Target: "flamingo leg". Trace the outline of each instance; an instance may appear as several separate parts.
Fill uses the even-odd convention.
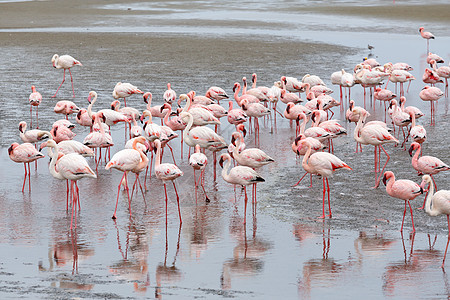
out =
[[[204,174],[205,170],[204,168],[200,174],[199,182],[201,179],[201,185],[206,198],[205,200],[206,202],[210,202],[210,200],[208,196],[207,195],[204,185]]]
[[[166,144],[169,148],[170,149],[174,164],[176,164],[176,162],[174,156],[172,147],[168,144]]]
[[[321,216],[318,218],[324,219],[325,217],[325,194],[326,190],[325,185],[325,179],[326,178],[322,177],[323,185],[323,199],[322,208],[323,212],[322,216]]]
[[[444,268],[445,261],[447,253],[448,247],[450,240],[450,235],[448,235],[448,237],[445,251],[443,261],[441,267]],[[447,215],[447,220],[449,223],[449,215]],[[450,228],[450,222],[449,224],[449,230]]]
[[[124,175],[125,181],[125,188],[127,192],[127,193],[129,208],[130,218],[132,214],[131,211],[131,201],[129,193],[129,190],[127,177],[127,173],[126,171]]]
[[[305,172],[305,173],[296,184],[295,184],[291,187],[294,187],[298,185],[299,185],[299,184],[308,173],[309,172]]]
[[[145,205],[147,204],[146,201],[143,189],[139,178],[139,174],[137,172],[136,176],[136,180],[135,181],[137,180],[138,183],[143,197]]]
[[[69,198],[69,180],[66,180],[66,211],[68,210]]]
[[[244,200],[244,224],[246,224],[246,213],[247,205],[248,197],[247,195],[246,186],[244,186],[245,197]]]
[[[52,98],[56,97],[56,95],[62,85],[65,81],[65,70],[64,68],[63,79],[60,85],[55,93],[52,97]]]
[[[413,211],[409,200],[408,203],[410,210],[412,222],[413,231],[412,231],[414,234],[415,230],[413,216]]]
[[[25,168],[24,178],[22,190],[22,194],[24,191],[24,189],[28,173],[27,171],[27,167],[26,164],[28,163],[24,163],[24,170]]]
[[[78,205],[78,209],[81,209],[79,198],[79,189],[77,183],[77,181],[74,182],[74,183],[76,190],[77,201]]]
[[[407,205],[405,200],[405,206],[403,216],[401,230],[399,231],[403,232],[403,227],[406,211],[406,205]]]
[[[164,185],[165,199],[165,204],[166,220],[166,226],[167,224],[167,217],[168,203],[168,199],[166,185],[164,181]]]
[[[112,219],[116,219],[116,214],[118,203],[120,191],[121,185],[122,180],[123,180],[126,175],[126,173],[125,171],[119,183],[118,187],[118,191],[117,196],[115,209],[114,213],[112,217]]]
[[[36,126],[37,124],[36,129],[39,129],[38,116],[38,105],[36,108]]]
[[[385,168],[387,164],[390,159],[390,157],[382,145],[377,146],[379,147],[383,150],[387,157],[387,159],[380,173],[380,175],[377,180],[376,184],[374,188],[378,188],[379,185],[381,180],[381,175],[382,177]]]
[[[180,225],[182,224],[182,219],[181,215],[180,202],[179,195],[178,195],[176,187],[175,182],[172,181],[176,195],[178,208],[179,215]]]
[[[73,92],[73,97],[75,98],[74,86],[73,82],[73,78],[71,73],[71,69],[69,67],[69,72],[71,79],[72,88]]]
[[[28,164],[28,178],[29,192],[31,192],[31,179],[30,175],[31,177],[30,163],[26,163]],[[37,168],[37,161],[35,161],[36,165],[36,170]]]
[[[76,206],[76,196],[74,192],[74,182],[75,181],[71,180],[71,185],[72,201],[73,201],[72,205],[71,222],[70,229],[74,228],[73,227],[73,223],[74,213]]]
[[[328,201],[329,212],[328,217],[331,218],[332,218],[331,208],[330,195],[330,189],[329,185],[328,178],[325,178],[326,180],[327,187]]]

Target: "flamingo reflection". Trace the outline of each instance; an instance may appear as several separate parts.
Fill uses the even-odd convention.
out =
[[[145,293],[150,284],[150,280],[147,261],[149,252],[149,248],[147,238],[147,233],[144,225],[134,223],[133,219],[129,217],[129,222],[126,234],[125,244],[123,246],[120,240],[120,233],[115,219],[114,220],[117,232],[118,249],[122,256],[122,259],[109,267],[109,271],[121,278],[133,283],[133,287],[136,292]]]
[[[436,239],[433,242],[428,234],[428,247],[425,249],[414,250],[415,233],[409,236],[410,248],[406,247],[404,238],[402,234],[402,241],[404,254],[404,258],[400,261],[391,263],[386,267],[386,271],[383,275],[383,292],[388,296],[402,295],[403,297],[407,293],[414,295],[414,292],[421,290],[421,285],[427,283],[422,280],[427,275],[427,268],[434,265],[438,261],[443,252],[433,249]]]
[[[264,240],[256,236],[256,216],[253,217],[253,230],[251,239],[247,239],[246,227],[241,225],[242,223],[241,219],[234,220],[232,219],[230,227],[231,234],[236,238],[237,244],[233,250],[233,257],[225,261],[223,264],[222,272],[220,280],[222,289],[227,290],[231,289],[233,277],[249,277],[254,276],[262,272],[264,264],[262,257],[273,245],[269,242]],[[237,215],[237,206],[235,210],[235,215]],[[236,224],[240,224],[240,226],[236,226]],[[236,228],[236,232],[232,230]]]
[[[303,277],[299,279],[298,291],[302,298],[310,298],[312,288],[318,285],[324,286],[334,286],[337,280],[341,278],[343,273],[351,267],[352,263],[350,260],[344,263],[340,263],[336,260],[329,257],[330,247],[331,247],[330,228],[326,229],[328,230],[323,229],[322,234],[322,243],[323,241],[322,255],[322,259],[312,259],[305,262],[303,268]]]
[[[55,238],[55,244],[49,248],[48,256],[49,264],[48,268],[44,267],[42,260],[38,262],[39,271],[44,272],[50,272],[54,270],[55,266],[58,268],[63,268],[71,263],[72,263],[72,275],[78,274],[78,262],[85,260],[93,256],[95,252],[93,248],[83,242],[78,242],[78,235],[77,230],[70,230],[66,233],[64,239],[60,236]],[[65,289],[88,290],[92,290],[95,285],[81,282],[77,282],[77,277],[63,276],[59,277],[59,288]],[[52,285],[56,286],[58,282],[53,282]]]
[[[166,238],[165,251],[164,262],[159,264],[156,269],[156,281],[155,294],[155,298],[162,299],[162,285],[179,281],[183,278],[183,273],[175,266],[177,257],[179,253],[180,249],[181,225],[181,223],[179,227],[177,245],[175,254],[171,265],[167,265],[168,249],[168,240],[167,225],[166,221],[166,232],[165,236]]]

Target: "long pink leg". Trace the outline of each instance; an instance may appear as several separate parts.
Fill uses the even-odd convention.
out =
[[[132,216],[131,207],[131,201],[129,193],[129,190],[127,178],[127,172],[124,173],[125,183],[125,188],[127,192],[127,193],[129,208],[130,217]]]
[[[444,256],[442,266],[440,267],[444,268],[445,261],[447,253],[449,243],[450,239],[450,222],[449,215],[447,215],[448,228],[449,230],[448,238],[447,242]]]
[[[178,209],[179,215],[180,225],[182,224],[182,220],[180,207],[180,203],[179,196],[177,191],[176,186],[174,181],[172,181],[176,195],[177,199]]]
[[[65,70],[64,68],[63,79],[63,80],[55,93],[52,97],[52,98],[55,97],[56,97],[56,95],[62,85],[65,81]]]
[[[296,184],[295,184],[291,187],[294,187],[298,185],[299,185],[299,184],[308,173],[309,172],[305,172],[305,173]]]
[[[326,179],[327,188],[328,200],[329,212],[328,217],[331,218],[332,218],[331,208],[330,195],[330,189],[329,185],[328,178],[324,178]]]
[[[70,68],[69,67],[69,72],[71,79],[72,88],[73,92],[73,97],[75,97],[74,87],[73,80],[73,79]]]
[[[381,178],[383,174],[385,168],[387,164],[390,159],[390,157],[382,145],[377,146],[379,147],[383,150],[387,157],[387,159],[381,171],[376,183],[375,188],[378,188],[379,184],[380,184]]]
[[[66,180],[66,211],[68,210],[69,198],[69,180]]]
[[[70,229],[74,228],[73,227],[74,212],[76,208],[76,194],[74,190],[74,182],[75,181],[71,180],[71,187],[72,201],[72,207],[71,222]]]
[[[246,186],[244,186],[245,197],[244,200],[244,224],[246,224],[246,213],[248,198],[246,188]]]
[[[121,184],[122,181],[126,175],[126,173],[125,171],[119,183],[118,188],[118,192],[117,196],[115,209],[114,213],[112,217],[112,219],[116,219],[116,214],[118,203],[119,196],[120,192]]]
[[[408,202],[409,206],[411,215],[412,223],[413,231],[412,231],[414,234],[415,230],[413,216],[413,211],[409,200]]]
[[[32,105],[30,105],[30,128],[32,128]]]
[[[79,189],[77,183],[77,181],[75,181],[74,185],[75,183],[75,185],[77,197],[78,209],[80,210],[81,208],[79,198]]]
[[[401,230],[400,229],[401,233],[403,230],[403,226],[406,213],[406,206],[407,204],[405,200],[405,206],[403,216]]]
[[[165,181],[164,184],[164,188],[165,196],[165,200],[166,216],[166,226],[167,224],[167,216],[168,200],[167,191]]]
[[[28,163],[24,163],[24,167],[25,171],[23,185],[22,190],[22,194],[24,191],[24,189],[28,173],[27,171],[27,167],[26,164]]]
[[[322,207],[323,211],[322,217],[321,215],[319,218],[324,219],[325,217],[325,196],[326,190],[325,183],[325,179],[326,178],[322,177],[323,185],[323,203]]]
[[[204,185],[204,174],[205,170],[204,168],[200,174],[199,181],[201,180],[201,185],[206,198],[205,200],[206,202],[210,202],[210,200],[208,196],[207,195]]]

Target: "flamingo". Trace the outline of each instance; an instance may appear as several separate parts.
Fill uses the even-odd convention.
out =
[[[204,187],[204,176],[205,168],[208,162],[207,159],[206,155],[200,152],[201,147],[199,146],[201,145],[196,144],[195,147],[195,152],[190,156],[189,161],[189,165],[193,167],[194,171],[194,185],[196,189],[198,186],[198,182],[200,182],[204,193],[206,198],[206,202],[210,201],[206,193],[206,191]],[[200,177],[199,175],[199,180],[197,181],[195,173],[196,170],[201,170]]]
[[[177,200],[180,225],[182,224],[182,222],[179,197],[174,180],[179,177],[183,176],[183,172],[174,164],[166,163],[161,163],[161,140],[155,140],[154,142],[157,150],[156,155],[155,170],[155,174],[157,178],[163,181],[165,194],[166,214],[166,224],[167,222],[167,205],[168,201],[166,185],[166,181],[172,181],[173,186],[176,194]]]
[[[240,185],[244,187],[245,198],[244,199],[244,224],[246,224],[246,214],[247,204],[248,198],[246,188],[247,185],[253,184],[266,181],[256,171],[249,167],[245,166],[236,166],[230,169],[231,163],[231,156],[227,153],[223,153],[220,158],[219,164],[222,168],[222,178],[227,182],[234,185]],[[225,160],[226,162],[225,167],[223,164]]]
[[[72,213],[70,229],[74,228],[73,227],[74,213],[77,208],[77,202],[79,208],[79,194],[77,181],[83,178],[97,178],[97,176],[89,166],[85,158],[77,153],[61,154],[63,156],[60,156],[59,148],[55,141],[49,140],[46,146],[54,149],[55,150],[52,154],[52,158],[49,166],[49,170],[52,176],[61,180],[70,180],[71,182]],[[77,226],[76,215],[75,216],[75,228]]]
[[[431,39],[435,39],[435,36],[430,32],[424,31],[424,27],[420,27],[419,30],[420,35],[421,33],[422,38],[426,39],[427,41],[427,53],[429,53],[429,40]]]
[[[398,106],[397,101],[394,99],[390,101],[390,103],[389,108],[392,109],[392,113],[390,115],[391,119],[393,123],[394,127],[397,126],[402,130],[403,135],[403,139],[402,148],[405,144],[407,138],[404,131],[404,127],[407,127],[411,122],[412,121],[410,115],[407,113],[402,111],[400,107]]]
[[[164,92],[163,97],[164,101],[167,103],[171,104],[175,101],[176,97],[176,92],[171,88],[171,84],[169,83],[167,83],[167,90]]]
[[[116,213],[117,209],[120,190],[123,181],[127,192],[128,199],[129,205],[129,212],[131,217],[131,202],[129,194],[129,190],[127,178],[127,172],[132,171],[136,173],[136,176],[138,176],[140,171],[146,168],[148,164],[148,160],[147,156],[143,153],[141,149],[137,147],[137,143],[144,144],[146,138],[141,136],[136,138],[133,143],[132,149],[125,149],[121,150],[113,155],[111,159],[105,167],[106,170],[113,168],[123,172],[123,175],[118,186],[118,192],[116,202],[115,210],[112,219],[116,219]]]
[[[444,267],[448,246],[450,239],[450,192],[449,190],[441,190],[434,193],[434,187],[432,183],[432,178],[428,175],[423,175],[422,180],[421,186],[424,190],[427,184],[429,190],[425,200],[425,211],[428,215],[433,216],[438,216],[442,214],[447,215],[447,220],[449,232],[449,238],[448,238],[444,256],[442,264],[442,269]]]
[[[310,84],[311,87],[318,85],[326,86],[325,85],[325,83],[323,81],[319,76],[315,75],[305,74],[302,79],[302,83],[306,83]]]
[[[433,86],[437,83],[443,83],[443,81],[437,73],[436,71],[426,68],[422,77],[422,81],[425,83],[429,84],[432,86]]]
[[[137,124],[136,117],[136,116],[133,112],[132,115],[132,119],[133,125],[130,130],[130,137],[133,138],[140,136],[143,134],[143,128]]]
[[[30,162],[36,161],[38,159],[44,157],[44,155],[36,149],[34,145],[30,143],[26,143],[20,144],[16,143],[12,143],[8,149],[8,153],[11,160],[18,163],[24,163],[25,172],[22,190],[23,194],[27,176],[28,178],[29,192],[31,192],[31,188],[30,173],[31,175],[30,166]],[[26,169],[28,164],[28,170]]]
[[[367,65],[371,67],[372,68],[374,68],[380,66],[380,63],[373,58],[369,58],[365,57],[364,59],[363,57],[363,61],[362,63],[363,65]]]
[[[53,126],[50,132],[52,136],[52,139],[55,140],[56,143],[58,143],[62,141],[68,141],[73,139],[76,135],[73,131],[68,128],[64,126],[60,126],[56,125],[57,126]]]
[[[116,100],[111,103],[111,110],[118,112],[124,115],[128,118],[129,122],[133,120],[133,114],[135,115],[135,119],[139,119],[140,117],[140,113],[138,109],[134,108],[129,106],[120,108],[120,101],[118,100]]]
[[[410,111],[409,113],[411,120],[411,127],[409,133],[409,134],[413,139],[414,141],[420,143],[418,144],[422,144],[426,139],[426,133],[427,135],[425,128],[421,125],[416,125],[415,120],[416,122],[416,116],[414,112]]]
[[[346,72],[345,71],[343,68],[341,71],[337,71],[332,73],[330,77],[330,80],[333,85],[339,85],[340,89],[340,98],[342,101],[342,80],[341,82],[342,74]]]
[[[51,137],[52,136],[50,132],[37,129],[27,130],[27,124],[24,120],[19,123],[19,130],[20,134],[19,135],[21,139],[24,143],[36,143],[40,141],[42,141]]]
[[[57,142],[59,152],[63,154],[77,153],[85,157],[90,157],[94,156],[94,154],[93,150],[82,143],[78,141],[74,140],[65,140],[58,143]],[[40,152],[47,145],[47,141],[40,145]]]
[[[247,121],[247,115],[241,108],[233,109],[233,102],[231,101],[229,101],[229,107],[227,117],[227,119],[229,123],[236,126],[243,123]]]
[[[242,106],[241,103],[245,98],[248,102],[249,103],[259,103],[260,101],[258,98],[252,95],[243,93],[240,97],[239,94],[239,93],[241,89],[241,85],[237,82],[235,82],[233,87],[234,97],[235,100],[239,106]]]
[[[281,77],[282,87],[285,89],[290,92],[297,92],[299,93],[304,91],[304,88],[302,82],[300,82],[297,78],[293,77],[285,76],[283,76]]]
[[[66,100],[61,100],[63,101],[59,101],[55,104],[54,111],[56,113],[60,113],[65,115],[66,119],[68,119],[68,115],[71,114],[75,113],[76,114],[78,113],[80,109],[74,102]]]
[[[425,174],[430,176],[436,188],[437,188],[433,176],[434,175],[442,171],[446,171],[450,170],[450,167],[438,158],[431,156],[419,156],[421,153],[421,146],[418,142],[413,142],[409,149],[409,153],[412,158],[411,162],[414,169],[421,175]],[[423,206],[418,209],[423,209],[425,206],[425,199]],[[413,156],[413,151],[416,151],[414,155]]]
[[[444,92],[437,87],[425,86],[421,91],[418,96],[424,101],[430,101],[431,105],[431,124],[429,125],[435,125],[434,114],[435,110],[434,105],[434,101],[436,101],[442,97],[443,95],[444,97]]]
[[[30,127],[32,127],[32,109],[34,105],[36,108],[36,122],[37,124],[36,129],[39,129],[38,120],[38,108],[42,101],[42,95],[38,92],[37,91],[34,85],[32,85],[31,88],[32,92],[29,96],[30,110]]]
[[[393,69],[393,70],[397,70],[412,71],[414,70],[409,64],[401,62],[397,62],[399,63],[396,63],[392,65]]]
[[[97,110],[97,114],[101,114],[101,116],[104,120],[104,123],[110,127],[120,122],[123,122],[130,123],[130,120],[123,113],[116,111],[112,109],[102,109],[98,111]],[[87,108],[88,114],[92,119],[93,114],[92,109],[93,106],[96,102],[98,98],[98,94],[94,91],[90,91],[87,99],[89,103],[88,110]],[[115,109],[115,104],[114,107]]]
[[[246,77],[243,77],[242,79],[243,83],[243,87],[242,94],[244,95],[246,94],[251,95],[257,98],[258,98],[258,100],[262,102],[264,101],[268,101],[270,100],[268,95],[269,89],[268,87],[259,87],[257,88],[255,83],[255,87],[252,88],[247,90],[247,81]]]
[[[390,134],[386,128],[378,124],[367,124],[363,127],[362,125],[367,117],[367,113],[364,109],[360,109],[355,107],[353,110],[353,114],[357,114],[360,115],[357,125],[354,131],[354,138],[356,142],[365,145],[369,144],[375,146],[374,151],[375,184],[374,188],[378,187],[380,182],[381,176],[387,164],[390,159],[390,157],[382,145],[386,143],[393,143],[391,142],[400,143],[395,137]],[[380,176],[378,178],[377,174],[379,167],[378,162],[379,164],[381,149],[387,157],[385,164],[380,172]]]
[[[240,132],[234,132],[232,135],[232,143],[236,141],[236,146],[233,150],[233,157],[239,165],[247,166],[255,169],[274,162],[274,159],[272,158],[259,148],[246,148],[242,150],[242,146],[243,137]]]
[[[348,88],[348,99],[350,99],[350,95],[351,87],[353,87],[355,84],[355,80],[353,74],[349,73],[347,73],[343,68],[342,70],[341,82],[340,86],[346,88]]]
[[[184,101],[188,101],[182,111],[184,112],[188,112],[193,115],[194,125],[199,126],[210,124],[220,125],[221,123],[218,118],[215,117],[212,111],[205,106],[198,106],[192,107],[192,101],[196,92],[192,91],[187,94],[181,94],[179,97],[179,102]]]
[[[207,91],[205,95],[207,97],[216,100],[218,104],[220,100],[228,99],[229,97],[223,88],[222,88],[215,86],[211,86]]]
[[[403,216],[402,225],[400,230],[402,233],[403,229],[404,220],[406,213],[406,206],[408,203],[410,210],[412,222],[413,234],[415,230],[413,218],[413,213],[410,201],[414,199],[418,196],[423,193],[423,189],[416,183],[410,180],[404,179],[400,180],[396,180],[394,173],[390,171],[385,171],[383,178],[383,182],[386,186],[386,192],[391,196],[405,201],[405,206]]]
[[[450,65],[448,66],[442,66],[438,68],[436,66],[436,60],[431,60],[430,63],[432,65],[433,69],[437,74],[440,78],[441,77],[445,79],[445,93],[447,97],[448,95],[448,78],[450,78]]]
[[[318,175],[322,176],[323,188],[323,203],[322,208],[323,214],[319,217],[323,219],[325,218],[325,194],[327,191],[328,197],[328,204],[329,212],[328,217],[332,218],[331,206],[330,197],[330,190],[328,181],[328,177],[332,175],[335,170],[343,168],[350,170],[353,169],[333,154],[326,152],[316,152],[311,155],[312,149],[312,145],[306,140],[300,140],[299,147],[299,152],[305,145],[307,149],[302,161],[302,165],[305,171],[311,174]]]
[[[151,112],[152,116],[153,117],[157,117],[161,119],[161,126],[163,123],[163,119],[166,114],[169,111],[165,109],[162,109],[163,105],[161,105],[151,106],[152,102],[152,94],[151,92],[147,92],[143,94],[143,96],[144,102],[147,104],[146,109]],[[141,122],[142,120],[142,115],[141,117]]]
[[[126,97],[128,97],[134,94],[144,94],[144,92],[139,89],[135,86],[129,83],[125,83],[119,82],[115,85],[113,92],[112,93],[114,99],[118,99],[123,98],[124,100],[124,104],[125,108],[127,106],[126,101]]]
[[[297,104],[303,101],[297,94],[293,93],[290,92],[285,89],[281,89],[280,94],[280,99],[283,103],[287,104],[290,102]]]
[[[254,117],[254,128],[255,132],[257,135],[259,141],[259,123],[258,118],[265,116],[270,114],[270,109],[259,103],[250,103],[248,99],[243,99],[240,104],[246,115],[250,117],[250,118]]]
[[[407,97],[401,96],[399,100],[399,102],[401,110],[409,114],[412,112],[413,113],[414,113],[416,120],[424,116],[424,114],[421,110],[414,106],[406,106],[405,108],[406,98]]]
[[[68,69],[70,74],[72,86],[73,93],[73,97],[75,97],[74,87],[73,82],[73,78],[71,72],[71,68],[76,65],[78,65],[82,66],[81,62],[69,55],[63,55],[59,56],[58,54],[54,54],[51,61],[54,68],[59,69],[63,68],[62,69],[64,70],[63,79],[60,85],[55,93],[52,97],[52,98],[57,96],[56,95],[65,80],[65,74],[67,69]]]
[[[98,164],[100,163],[101,159],[101,148],[109,148],[114,145],[114,143],[110,134],[106,133],[104,127],[101,125],[100,120],[100,114],[96,114],[92,116],[94,121],[99,127],[99,131],[94,130],[85,137],[82,143],[90,148],[100,148],[100,156],[99,158],[95,157],[96,163],[96,172],[97,170]]]
[[[444,63],[444,59],[438,55],[434,53],[428,52],[427,58],[426,60],[428,64],[432,67],[431,60],[435,60],[437,64],[438,63]]]
[[[83,108],[81,108],[77,114],[76,119],[76,121],[79,125],[92,128],[92,119],[89,115],[87,110]]]

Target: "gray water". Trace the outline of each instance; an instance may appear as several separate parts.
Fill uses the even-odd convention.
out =
[[[300,78],[307,73],[318,75],[334,90],[333,97],[339,99],[339,89],[328,81],[331,73],[344,68],[349,72],[364,57],[371,55],[380,62],[406,62],[414,67],[413,75],[417,78],[406,95],[408,104],[418,106],[426,115],[419,121],[429,133],[423,151],[448,163],[448,98],[439,99],[435,126],[430,126],[429,104],[420,100],[418,94],[424,85],[421,79],[425,64],[426,43],[416,30],[423,25],[438,37],[430,43],[432,52],[450,60],[448,21],[422,20],[420,12],[408,19],[390,19],[383,16],[355,16],[359,11],[356,2],[336,1],[332,5],[348,6],[349,15],[333,14],[333,10],[322,11],[328,2],[280,3],[275,7],[266,2],[242,3],[229,1],[223,4],[198,1],[188,5],[182,2],[107,4],[84,4],[71,18],[62,5],[54,18],[41,18],[31,25],[22,19],[22,25],[0,27],[0,71],[1,125],[0,220],[0,294],[2,298],[153,298],[182,299],[203,298],[272,299],[364,297],[370,299],[444,298],[449,295],[448,275],[440,268],[447,240],[446,217],[431,218],[422,211],[414,211],[416,234],[411,234],[410,216],[406,216],[403,236],[399,232],[404,203],[387,195],[383,185],[373,190],[373,149],[367,145],[360,154],[354,153],[353,124],[346,123],[338,107],[333,118],[342,120],[350,134],[335,141],[335,154],[352,167],[354,171],[338,170],[330,180],[333,219],[321,221],[322,181],[314,178],[312,189],[307,179],[295,188],[290,187],[304,174],[300,162],[290,150],[295,128],[284,118],[262,122],[260,147],[276,161],[258,171],[267,181],[259,184],[255,209],[249,202],[246,227],[243,223],[243,193],[222,180],[219,166],[217,180],[213,180],[212,156],[208,154],[206,186],[211,202],[206,203],[201,191],[195,192],[186,149],[181,160],[179,137],[172,142],[177,164],[186,174],[175,182],[180,194],[183,223],[180,229],[174,190],[168,184],[169,198],[168,221],[166,225],[163,184],[153,176],[147,186],[146,203],[140,194],[134,195],[130,219],[125,192],[120,191],[118,220],[111,220],[121,174],[115,170],[107,171],[100,166],[98,179],[79,181],[81,203],[76,230],[70,231],[70,216],[65,207],[65,183],[52,178],[47,169],[48,158],[40,159],[36,171],[32,164],[31,193],[22,193],[23,166],[8,159],[7,148],[13,142],[20,142],[17,123],[29,120],[28,94],[33,83],[45,98],[39,108],[40,129],[48,128],[60,117],[53,112],[55,101],[67,99],[84,108],[89,90],[96,90],[100,96],[94,109],[107,108],[113,100],[111,94],[116,81],[130,82],[154,95],[154,104],[160,104],[168,81],[179,94],[194,90],[201,95],[212,85],[222,86],[231,97],[233,83],[254,72],[258,73],[258,84],[270,86],[283,75]],[[55,99],[51,98],[62,79],[62,71],[53,69],[50,60],[54,53],[70,54],[82,62],[84,66],[72,68],[76,96],[73,100],[69,76]],[[386,168],[402,178],[421,182],[412,167],[406,151],[390,145],[385,148],[392,157]],[[116,125],[112,130],[115,145],[110,152],[120,151],[124,144],[124,125]],[[415,5],[419,2],[370,1],[367,7]],[[384,108],[377,103],[374,112],[368,99],[366,105],[374,119],[384,120]],[[224,118],[219,132],[229,142],[233,129]],[[131,96],[126,103],[141,110],[146,107],[140,96]],[[363,105],[363,89],[355,85],[351,95],[358,105]],[[450,183],[445,173],[435,176],[439,189],[446,189]],[[75,139],[81,141],[90,131],[77,125]],[[247,148],[256,146],[254,133],[246,137]],[[172,162],[170,154],[166,151],[163,161]],[[411,203],[419,208],[422,196]],[[19,5],[38,5],[33,1]],[[284,110],[284,104],[279,103],[278,110]],[[375,45],[370,53],[367,44]]]

